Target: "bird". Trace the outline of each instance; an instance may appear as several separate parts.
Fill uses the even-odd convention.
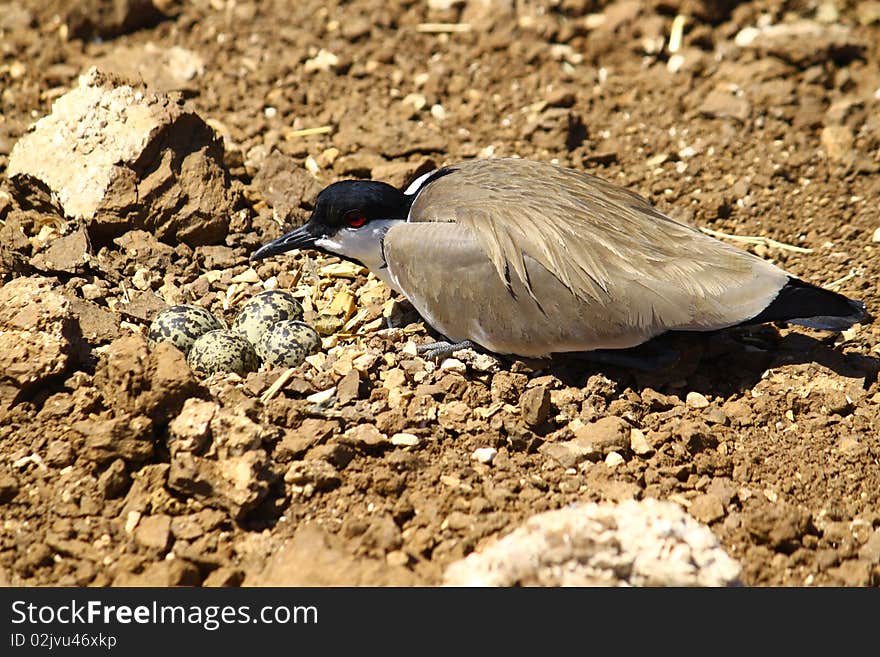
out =
[[[358,262],[408,300],[426,322],[445,339],[421,346],[420,353],[435,359],[467,346],[503,355],[538,359],[571,352],[601,354],[618,353],[669,332],[706,332],[778,321],[828,331],[841,331],[866,318],[865,304],[799,279],[774,264],[662,213],[639,194],[584,171],[524,158],[470,159],[427,172],[402,189],[374,180],[344,180],[328,185],[318,195],[308,222],[259,248],[250,257],[255,261],[297,249],[312,249]]]

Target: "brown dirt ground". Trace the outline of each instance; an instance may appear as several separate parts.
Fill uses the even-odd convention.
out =
[[[95,61],[131,67],[128,48],[181,46],[203,57],[204,71],[177,87],[226,141],[225,161],[241,193],[227,240],[219,245],[168,248],[141,231],[95,248],[92,265],[72,273],[46,271],[37,258],[39,229],[59,222],[46,210],[21,210],[8,193],[0,194],[4,280],[42,273],[80,316],[89,351],[0,416],[0,580],[16,585],[235,584],[438,584],[447,565],[538,512],[576,502],[652,497],[677,501],[708,525],[741,564],[745,585],[877,585],[880,581],[880,327],[870,322],[840,336],[769,326],[735,335],[691,337],[680,346],[688,356],[674,371],[643,375],[559,359],[553,363],[505,361],[498,373],[432,370],[402,350],[407,340],[426,340],[425,328],[402,306],[405,331],[344,335],[320,368],[304,363],[272,400],[260,401],[278,371],[195,382],[172,349],[149,351],[135,335],[172,293],[205,306],[228,319],[257,285],[235,282],[254,247],[306,216],[317,189],[337,178],[367,176],[400,184],[427,167],[490,153],[556,161],[595,173],[644,194],[670,215],[729,234],[760,236],[813,250],[807,254],[769,244],[743,244],[809,281],[826,284],[848,276],[837,289],[880,309],[877,227],[880,192],[880,27],[875,2],[850,3],[551,0],[528,2],[460,2],[303,0],[156,2],[167,18],[124,23],[98,11],[109,3],[12,1],[0,23],[0,174],[16,139]],[[334,260],[305,254],[258,264],[261,280],[277,275],[280,286],[312,285],[316,313],[347,290],[374,320],[390,296],[364,275],[333,279],[319,270]],[[570,421],[620,416],[644,434],[650,449],[619,448],[622,464],[586,461],[565,468],[546,446],[571,439]],[[176,460],[168,424],[191,395],[211,402],[229,444]],[[790,22],[801,17],[821,29],[810,37],[736,44],[735,36],[749,26]],[[244,490],[200,489],[197,478],[229,456],[244,459]],[[687,17],[679,58],[664,45],[678,13]],[[469,22],[468,32],[424,33],[419,24]],[[317,408],[304,397],[337,384],[336,402]],[[415,434],[419,445],[399,447],[381,438],[400,432]],[[471,458],[479,446],[499,450],[491,466]],[[329,68],[310,70],[321,49],[338,57]],[[357,354],[368,356],[362,377],[348,375]],[[291,131],[322,126],[330,131],[307,137]],[[231,285],[239,285],[231,307],[223,309]],[[153,76],[148,58],[138,74]],[[317,163],[316,181],[304,166]]]

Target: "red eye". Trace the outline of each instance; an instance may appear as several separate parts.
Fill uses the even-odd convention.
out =
[[[363,226],[367,221],[366,217],[362,212],[358,211],[350,211],[345,215],[345,219],[349,226],[355,228],[359,228]]]

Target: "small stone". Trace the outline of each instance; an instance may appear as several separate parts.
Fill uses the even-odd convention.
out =
[[[325,390],[314,393],[306,397],[306,401],[318,405],[323,405],[333,399],[336,393],[336,387],[334,386]]]
[[[614,416],[608,416],[585,425],[578,420],[573,421],[569,425],[575,436],[574,442],[583,447],[588,448],[602,455],[606,455],[613,451],[624,451],[629,447],[631,427],[624,419]]]
[[[134,531],[134,537],[137,542],[146,547],[163,551],[167,548],[171,535],[170,529],[171,525],[171,520],[170,516],[165,515],[143,516]]]
[[[743,123],[748,119],[751,113],[751,107],[744,95],[726,85],[722,85],[709,93],[699,108],[699,112],[707,117],[724,119],[728,118]]]
[[[852,130],[848,126],[842,125],[830,125],[824,127],[821,134],[821,142],[829,158],[833,162],[841,162],[853,156],[852,152],[855,140],[855,136]]]
[[[440,365],[440,370],[461,374],[466,374],[467,370],[466,364],[457,358],[448,357],[443,360]]]
[[[544,386],[536,386],[525,391],[520,399],[520,409],[523,420],[529,427],[536,427],[544,423],[549,415],[551,408],[551,400],[550,391]]]
[[[361,383],[360,376],[357,370],[351,369],[339,382],[337,386],[337,396],[340,404],[346,404],[359,398],[360,394],[360,387]]]
[[[341,479],[336,468],[326,461],[319,459],[299,461],[291,463],[284,477],[285,482],[298,486],[305,486],[310,485],[314,491],[322,491],[329,490],[339,485]]]
[[[339,437],[340,442],[357,447],[373,448],[385,445],[389,443],[388,437],[384,434],[380,432],[376,426],[372,424],[361,424],[349,429]]]
[[[46,464],[50,466],[62,468],[73,463],[74,459],[73,451],[69,442],[64,440],[54,440],[47,445],[45,460]]]
[[[110,499],[117,497],[124,492],[130,482],[130,477],[127,472],[124,460],[120,459],[116,459],[110,465],[99,477],[97,483],[99,489],[105,498]]]
[[[637,428],[632,428],[630,432],[630,448],[637,456],[649,456],[655,451],[646,438],[644,432]]]
[[[722,518],[725,516],[724,506],[717,496],[709,494],[702,494],[693,499],[688,510],[691,515],[698,520],[704,523],[709,524]]]
[[[486,464],[491,465],[498,453],[497,449],[490,447],[484,447],[475,449],[471,456],[475,460]]]
[[[220,408],[216,402],[207,401],[193,397],[186,400],[180,413],[168,424],[172,452],[179,450],[198,452],[205,446],[210,438],[210,425],[213,418]]]
[[[414,447],[420,445],[420,440],[418,436],[408,433],[396,433],[390,438],[392,445],[399,446]]]
[[[138,524],[140,520],[142,515],[140,511],[132,510],[127,514],[126,519],[124,526],[124,531],[128,534],[132,534]]]
[[[872,237],[872,241],[876,243],[880,243],[880,227],[878,227],[873,233]]]
[[[19,484],[17,478],[9,472],[4,471],[0,471],[0,505],[9,502],[15,498],[19,491]]]
[[[710,404],[709,400],[699,392],[692,391],[687,393],[686,398],[686,405],[691,408],[700,409],[708,407]]]
[[[876,528],[866,542],[861,547],[858,554],[861,559],[873,564],[877,564],[880,563],[880,528]]]
[[[605,465],[610,468],[614,468],[626,462],[621,454],[615,451],[612,451],[606,456],[605,461]]]

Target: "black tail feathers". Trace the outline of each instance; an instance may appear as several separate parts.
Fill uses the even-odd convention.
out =
[[[782,321],[815,329],[834,331],[840,331],[866,319],[867,315],[864,303],[849,298],[840,294],[791,277],[775,298],[759,315],[741,324],[748,325],[776,321]]]

